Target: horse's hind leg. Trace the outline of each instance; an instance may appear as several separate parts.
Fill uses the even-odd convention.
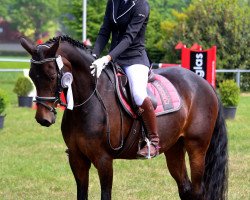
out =
[[[192,195],[191,183],[188,177],[186,168],[185,159],[185,153],[183,140],[184,139],[180,138],[175,145],[170,148],[165,154],[169,171],[172,176],[175,180],[178,186],[179,194],[180,198],[183,200],[188,200],[192,199],[191,193]]]
[[[190,168],[191,173],[192,191],[193,196],[192,199],[195,200],[203,200],[204,198],[204,190],[203,177],[205,169],[205,163],[206,147],[207,145],[201,140],[197,138],[195,139],[190,139],[185,141],[185,145],[187,152],[189,156]]]
[[[89,171],[91,164],[90,160],[85,157],[79,152],[73,152],[69,150],[68,153],[70,166],[72,171],[74,175],[77,186],[77,199],[80,200],[87,200],[88,198],[88,193],[89,175]]]

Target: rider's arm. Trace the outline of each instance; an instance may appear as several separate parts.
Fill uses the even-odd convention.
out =
[[[133,12],[133,17],[130,23],[129,23],[125,33],[121,41],[109,54],[113,60],[115,59],[131,45],[133,41],[136,37],[138,33],[141,29],[146,19],[148,18],[149,14],[149,6],[147,2],[146,2],[141,6],[137,6],[134,13]]]

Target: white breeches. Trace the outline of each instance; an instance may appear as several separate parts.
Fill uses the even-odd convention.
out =
[[[147,66],[140,64],[135,64],[130,66],[124,67],[125,72],[128,78],[131,92],[135,102],[137,106],[141,106],[145,98],[148,96],[147,91],[148,75],[149,69]]]

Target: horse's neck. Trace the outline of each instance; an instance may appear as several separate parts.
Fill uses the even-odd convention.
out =
[[[72,64],[72,71],[81,71],[86,72],[84,71],[89,71],[89,67],[94,60],[92,56],[85,50],[72,46],[71,45],[66,43],[62,43],[58,52],[60,55],[60,53],[64,55],[68,61]]]
[[[86,52],[83,50],[70,46],[66,46],[67,44],[61,46],[61,48],[59,52],[63,56],[71,63],[72,69],[73,81],[72,85],[73,95],[76,103],[80,103],[84,101],[91,94],[94,89],[94,78],[91,76],[89,67],[93,61],[92,57]]]

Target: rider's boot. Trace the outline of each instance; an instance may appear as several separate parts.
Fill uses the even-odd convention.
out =
[[[156,116],[154,112],[154,108],[150,99],[150,98],[147,97],[143,102],[144,103],[140,106],[138,111],[139,115],[141,115],[144,125],[150,141],[150,146],[146,145],[141,149],[137,152],[137,156],[140,157],[146,158],[153,157],[157,156],[159,153],[159,138],[157,130],[157,127]]]

